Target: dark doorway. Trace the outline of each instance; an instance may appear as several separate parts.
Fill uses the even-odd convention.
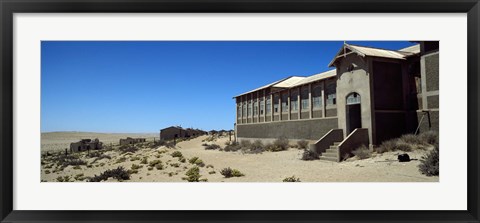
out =
[[[346,111],[346,122],[347,128],[346,130],[347,136],[357,128],[361,128],[361,106],[360,95],[357,93],[352,93],[347,96]]]

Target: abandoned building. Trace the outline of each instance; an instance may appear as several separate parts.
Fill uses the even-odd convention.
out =
[[[190,128],[184,129],[182,127],[178,126],[172,126],[160,130],[160,139],[165,140],[171,140],[177,138],[181,138],[198,137],[198,136],[207,134],[207,132],[203,131],[204,130]]]
[[[83,139],[78,142],[74,142],[70,144],[70,151],[73,152],[78,152],[92,150],[98,150],[103,148],[103,143],[98,140],[98,138],[97,138],[92,141],[91,139]]]
[[[134,138],[128,137],[125,139],[120,139],[119,141],[120,145],[124,145],[140,143],[146,142],[146,139],[144,138]]]
[[[236,101],[236,136],[238,140],[251,140],[260,139],[269,143],[279,137],[285,137],[293,141],[305,139],[314,142],[312,148],[321,154],[321,159],[340,161],[343,156],[362,145],[371,146],[378,145],[386,140],[410,133],[416,133],[433,130],[438,132],[439,124],[439,41],[418,41],[417,45],[397,50],[390,50],[346,44],[341,47],[328,66],[334,69],[307,77],[291,76],[233,97]]]

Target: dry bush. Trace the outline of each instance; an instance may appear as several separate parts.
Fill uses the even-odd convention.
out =
[[[245,144],[245,148],[243,145],[242,148],[242,152],[245,153],[252,154],[256,154],[261,153],[265,151],[265,147],[262,142],[261,140],[256,140],[252,143],[249,143],[251,142]]]
[[[362,146],[353,151],[352,150],[353,155],[354,155],[360,159],[365,159],[371,157],[371,151],[364,145],[362,145]]]
[[[297,141],[298,149],[307,149],[309,144],[309,142],[305,140],[299,140],[301,141]]]
[[[435,145],[439,143],[439,136],[437,132],[435,131],[426,131],[428,132],[421,133],[419,136],[421,140],[425,143],[432,145]]]
[[[183,154],[179,151],[175,151],[170,155],[173,157],[183,157]]]
[[[235,177],[239,177],[244,176],[244,174],[240,172],[241,171],[234,169],[230,169],[232,168],[228,167],[223,169],[219,172],[226,178]]]
[[[122,167],[120,166],[115,169],[111,170],[110,169],[105,171],[101,174],[98,176],[96,175],[88,180],[88,182],[99,182],[107,180],[110,176],[111,177],[120,181],[127,180],[131,179],[130,178],[130,174]]]
[[[283,178],[283,182],[301,182],[299,178],[295,178],[295,176],[290,176],[292,177],[288,177],[284,179]]]
[[[304,149],[303,153],[302,154],[301,160],[303,160],[307,161],[319,159],[319,154],[316,152],[309,149]]]
[[[277,139],[271,144],[267,145],[265,149],[268,151],[275,152],[287,150],[289,147],[289,141],[288,139],[284,137],[281,137]]]
[[[205,147],[205,150],[215,150],[220,149],[220,146],[216,144],[212,144],[208,145],[208,143]]]
[[[233,142],[229,145],[225,146],[225,149],[224,147],[223,151],[230,152],[234,152],[240,150],[242,148],[238,142]]]
[[[421,163],[419,166],[419,171],[423,174],[429,176],[438,176],[439,174],[439,145],[435,143],[434,148],[434,149],[424,156],[422,158],[420,161]]]
[[[205,182],[208,180],[206,179],[200,179],[200,177],[201,177],[199,168],[196,166],[194,166],[187,171],[185,175],[188,177],[183,177],[182,179],[187,181],[190,182]]]

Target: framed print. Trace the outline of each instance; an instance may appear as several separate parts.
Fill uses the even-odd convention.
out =
[[[320,1],[184,1],[176,2],[156,0],[143,2],[123,1],[1,1],[2,20],[1,99],[1,222],[45,222],[56,221],[107,222],[128,221],[177,222],[214,221],[257,222],[285,221],[290,222],[364,222],[377,220],[408,222],[427,221],[478,222],[478,1],[416,1],[404,2],[346,1],[334,2]]]

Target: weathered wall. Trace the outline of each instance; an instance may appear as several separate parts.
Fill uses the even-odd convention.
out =
[[[241,125],[243,124],[237,125],[238,137],[239,139],[244,138],[278,138],[284,136],[290,139],[298,139],[317,140],[319,139],[330,130],[338,127],[338,123],[337,118],[324,118],[322,119],[296,120],[294,121],[285,121],[265,123],[251,124]]]
[[[369,131],[369,136],[372,137],[372,122],[371,118],[372,114],[371,109],[370,82],[368,63],[367,59],[356,55],[357,54],[350,54],[343,59],[336,65],[338,78],[337,83],[337,103],[338,127],[344,130],[344,138],[347,134],[346,129],[347,126],[346,121],[346,97],[351,93],[355,92],[359,94],[361,98],[361,122],[362,128],[367,128]],[[348,72],[347,68],[351,65],[355,66],[353,70]]]
[[[419,133],[425,132],[430,130],[434,131],[439,132],[439,111],[429,111],[428,113],[419,111],[418,113],[417,111],[417,117],[419,124]],[[425,115],[421,123],[420,122],[424,113]],[[430,119],[431,127],[429,127],[429,118],[430,116]]]

